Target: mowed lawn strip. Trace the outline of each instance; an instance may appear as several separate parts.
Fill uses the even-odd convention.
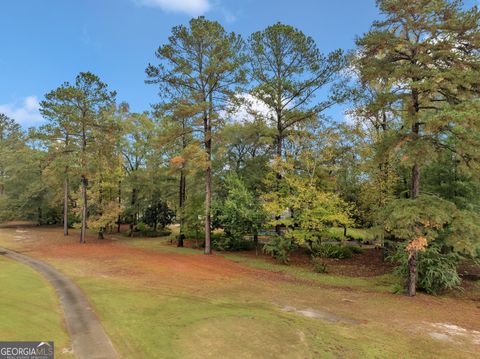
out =
[[[55,341],[55,357],[60,358],[73,358],[73,354],[69,353],[71,346],[63,321],[63,312],[59,301],[53,288],[46,279],[29,267],[0,255],[0,286],[1,290],[0,301],[0,341]]]

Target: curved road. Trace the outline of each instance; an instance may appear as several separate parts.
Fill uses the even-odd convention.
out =
[[[7,249],[0,247],[0,251],[6,256],[10,258],[28,265],[42,274],[55,288],[60,298],[63,308],[66,325],[72,341],[74,354],[77,359],[119,359],[118,355],[100,323],[95,313],[82,292],[69,278],[49,265],[43,262]]]

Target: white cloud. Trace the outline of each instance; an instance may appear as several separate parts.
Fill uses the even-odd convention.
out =
[[[234,106],[228,111],[221,112],[221,117],[226,118],[232,122],[244,123],[242,122],[253,122],[256,117],[262,117],[267,120],[269,120],[274,117],[274,111],[264,102],[256,97],[252,95],[247,93],[237,95],[237,99],[241,101],[241,103],[238,107]]]
[[[154,7],[158,7],[166,11],[178,12],[182,12],[187,14],[191,16],[201,15],[205,13],[211,9],[212,5],[209,0],[134,0],[137,4],[147,6]]]
[[[40,105],[38,100],[36,96],[28,96],[19,103],[18,102],[6,104],[0,104],[0,113],[2,113],[13,119],[18,123],[24,127],[36,126],[42,123],[43,119],[39,111]]]
[[[237,18],[237,16],[233,13],[224,7],[220,6],[218,6],[218,10],[223,16],[226,22],[230,24],[236,22]]]

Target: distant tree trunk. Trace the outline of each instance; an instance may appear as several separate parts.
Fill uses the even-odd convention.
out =
[[[207,154],[207,167],[205,171],[205,232],[205,249],[204,254],[211,254],[211,214],[210,212],[212,196],[212,190],[211,186],[212,182],[211,173],[211,141],[212,140],[208,139],[205,144],[206,144]]]
[[[87,187],[88,181],[84,175],[82,175],[81,180],[81,194],[82,198],[81,221],[80,243],[85,243],[86,232],[87,224]]]
[[[85,243],[87,224],[87,189],[88,181],[85,174],[82,174],[81,179],[81,193],[82,199],[81,220],[81,224],[80,243]],[[82,120],[82,155],[81,159],[82,165],[82,170],[86,172],[86,154],[87,142],[85,122]],[[85,119],[86,117],[86,113],[85,109],[82,113],[82,118]]]
[[[186,177],[184,171],[182,167],[180,174],[179,197],[179,212],[180,216],[179,221],[180,227],[178,239],[177,243],[177,247],[183,247],[184,245],[185,234],[184,233],[184,222],[185,208],[186,186]]]
[[[130,236],[134,236],[133,235],[134,226],[136,225],[137,214],[134,209],[133,209],[137,201],[138,192],[139,191],[135,188],[132,189],[131,198],[131,203],[132,211],[133,211],[131,220],[130,225]]]
[[[212,165],[211,161],[212,157],[211,155],[212,145],[212,128],[211,119],[213,115],[213,97],[211,92],[209,98],[209,105],[208,114],[206,111],[204,114],[204,129],[206,158],[207,164],[205,171],[205,247],[204,254],[211,254],[211,212],[212,190]]]
[[[69,171],[69,167],[70,166],[66,165],[64,171],[65,176],[64,181],[64,197],[63,220],[64,232],[64,236],[68,236],[69,234],[68,221],[68,212],[69,190],[69,179],[68,175]],[[68,131],[65,136],[65,151],[69,150],[68,149],[69,143],[69,136]]]
[[[37,209],[37,220],[38,226],[42,225],[43,223],[43,219],[42,208],[39,206]]]
[[[100,186],[99,193],[99,200],[98,202],[99,208],[102,208],[103,199],[104,191],[103,193],[103,188],[104,187]],[[98,231],[97,239],[104,239],[104,233],[106,228],[104,227],[100,227]],[[99,213],[100,218],[103,214],[103,211],[101,210]]]
[[[258,246],[259,242],[258,237],[258,231],[255,230],[253,236],[254,245],[255,245],[256,256],[258,256]]]
[[[277,132],[278,130],[276,141],[276,156],[278,161],[282,160],[283,152],[283,133],[282,124],[281,111],[277,111]],[[280,187],[280,182],[282,178],[282,176],[280,172],[276,172],[277,191],[279,191]],[[275,226],[275,231],[278,236],[279,236],[283,233],[281,233],[281,228],[280,224]],[[276,216],[275,219],[278,220],[280,219],[280,216]]]
[[[122,204],[121,197],[122,192],[121,189],[121,181],[119,181],[118,184],[118,199],[119,209],[121,206],[121,202]],[[121,217],[119,214],[117,221],[117,233],[120,233],[121,229]]]
[[[4,183],[3,183],[5,175],[4,172],[3,168],[0,168],[0,196],[3,196],[4,194],[5,186],[4,188]]]
[[[68,236],[69,232],[68,223],[68,214],[69,188],[69,184],[68,177],[65,177],[64,182],[64,203],[63,214],[63,218],[64,236]]]

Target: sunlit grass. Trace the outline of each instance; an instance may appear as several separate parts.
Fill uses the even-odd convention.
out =
[[[63,313],[58,299],[52,286],[39,274],[29,267],[0,256],[0,286],[1,290],[0,299],[0,340],[5,341],[54,341],[56,351],[55,356],[59,358],[73,358],[73,354],[63,353],[63,349],[70,346],[69,338],[63,323]]]

